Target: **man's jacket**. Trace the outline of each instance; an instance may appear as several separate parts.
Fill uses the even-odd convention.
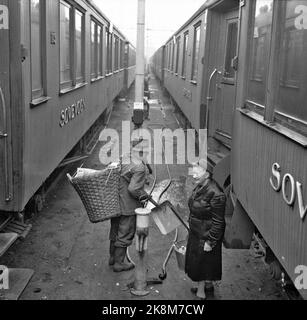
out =
[[[135,215],[135,209],[139,208],[141,207],[140,198],[147,196],[147,194],[144,189],[145,184],[148,173],[147,167],[145,163],[135,164],[132,160],[130,164],[126,164],[123,162],[121,171],[120,192],[120,199],[121,213],[126,216]]]

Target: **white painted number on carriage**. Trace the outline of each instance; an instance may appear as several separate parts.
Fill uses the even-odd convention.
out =
[[[72,105],[66,108],[61,111],[60,119],[60,123],[59,124],[61,128],[68,124],[68,123],[72,121],[81,114],[82,114],[85,108],[85,101],[83,98]]]
[[[282,177],[281,172],[281,167],[278,163],[274,163],[272,167],[272,175],[273,175],[270,179],[270,183],[272,187],[276,192],[280,192],[282,189],[282,195],[285,202],[289,207],[294,207],[297,199],[298,204],[299,214],[303,221],[307,213],[307,208],[306,201],[304,201],[303,185],[299,181],[295,181],[295,180],[291,174],[287,173]]]
[[[1,29],[8,30],[9,28],[9,12],[8,7],[4,5],[0,5],[0,31]]]
[[[300,15],[295,19],[295,25],[296,29],[300,30],[305,29],[307,29],[307,6],[303,5],[298,5],[295,9],[295,13]]]
[[[295,270],[295,274],[298,274],[297,278],[296,278],[294,283],[297,290],[307,290],[307,266],[302,265],[298,265]]]
[[[0,266],[0,290],[8,290],[9,288],[9,272],[8,268],[4,266]]]

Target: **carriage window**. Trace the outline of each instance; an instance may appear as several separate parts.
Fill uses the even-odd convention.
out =
[[[170,67],[170,52],[171,50],[169,44],[167,47],[167,68],[169,71]]]
[[[263,106],[265,105],[265,91],[268,72],[270,46],[272,26],[272,20],[273,16],[272,12],[273,8],[273,0],[255,0],[255,12],[254,16],[253,29],[251,53],[249,66],[250,66],[248,82],[248,100]]]
[[[106,60],[105,61],[106,66],[105,69],[105,74],[107,75],[109,72],[109,50],[108,45],[109,37],[109,33],[107,29],[105,29],[105,46],[106,50],[105,57]]]
[[[188,50],[188,45],[189,33],[185,33],[184,37],[183,48],[183,53],[182,70],[182,76],[185,77],[186,77],[186,68],[187,64]]]
[[[235,71],[232,67],[232,61],[235,56],[236,56],[237,48],[237,41],[238,27],[238,23],[236,22],[232,22],[228,24],[227,37],[227,46],[226,51],[225,66],[224,77],[227,78],[233,79],[235,76]]]
[[[122,40],[120,40],[120,68],[123,69],[124,67],[124,59],[125,55],[124,50],[124,41]]]
[[[176,64],[175,73],[178,74],[179,68],[180,51],[181,38],[179,36],[176,41],[177,48],[176,51]]]
[[[201,26],[199,25],[195,27],[194,38],[193,54],[192,67],[192,73],[191,80],[194,82],[196,82],[198,77],[198,64],[199,60],[200,42],[200,36]]]
[[[169,71],[169,67],[170,55],[170,48],[168,44],[167,49],[167,62],[166,66],[167,64],[167,68]]]
[[[168,68],[168,63],[169,49],[167,45],[166,44],[165,51],[165,66],[167,70]]]
[[[113,73],[112,72],[112,56],[113,52],[112,47],[112,32],[111,34],[108,30],[107,32],[106,42],[107,44],[107,74]]]
[[[120,69],[123,69],[124,67],[124,41],[122,40],[120,40]]]
[[[172,43],[170,43],[169,46],[169,70],[171,70],[172,66]]]
[[[172,50],[171,65],[171,71],[174,71],[175,69],[175,42],[176,41],[172,40]]]
[[[122,49],[123,49],[122,41],[120,38],[119,43],[119,69],[122,69],[123,65],[122,63],[123,53]]]
[[[170,46],[170,66],[169,68],[172,72],[172,64],[173,50],[173,44],[171,41]]]
[[[61,89],[67,89],[76,86],[77,83],[84,82],[84,18],[84,14],[71,5],[61,0],[60,7],[60,77]],[[66,90],[60,91],[65,94]]]
[[[114,51],[113,42],[113,34],[111,33],[109,33],[109,38],[110,36],[109,42],[110,46],[109,44],[110,55],[109,53],[110,63],[110,72],[111,74],[114,70],[113,69],[113,58],[114,60],[113,55]]]
[[[60,26],[61,34],[60,32],[61,64],[60,66],[61,82],[62,85],[72,85],[71,54],[70,56],[71,46],[71,7],[68,3],[61,2],[60,11]]]
[[[97,72],[98,76],[102,76],[103,74],[103,54],[102,45],[103,41],[102,28],[99,24],[97,27],[97,64]]]
[[[168,70],[172,69],[171,68],[171,44],[169,44],[168,49]]]
[[[114,70],[117,71],[119,70],[119,38],[116,36],[114,36]]]
[[[91,76],[92,80],[96,80],[97,78],[102,76],[103,72],[103,62],[102,39],[102,26],[97,23],[93,21],[91,21]]]
[[[75,45],[76,65],[76,82],[80,82],[84,81],[83,60],[84,59],[83,52],[83,32],[84,28],[83,25],[84,23],[83,14],[77,10],[76,9],[75,16]]]
[[[94,78],[96,77],[96,34],[97,30],[96,27],[96,23],[93,21],[91,21],[91,77]]]
[[[292,117],[292,118],[305,121],[305,127],[307,120],[306,104],[307,98],[307,92],[306,88],[307,84],[307,68],[304,66],[307,60],[307,31],[302,15],[304,14],[302,6],[305,6],[305,11],[307,7],[307,0],[292,0],[284,3],[282,22],[280,23],[280,27],[283,28],[281,46],[280,78],[278,99],[276,108],[277,114]]]
[[[42,42],[42,27],[41,23],[42,21],[42,5],[40,0],[31,0],[30,5],[31,3],[31,70],[32,92],[32,99],[38,99],[44,95],[43,84],[43,65]]]
[[[113,70],[116,71],[117,69],[117,60],[116,62],[117,58],[116,60],[117,56],[117,40],[115,34],[113,37],[113,41],[114,55],[113,66]]]

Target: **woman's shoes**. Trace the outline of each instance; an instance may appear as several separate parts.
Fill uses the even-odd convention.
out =
[[[196,294],[198,290],[196,287],[192,287],[191,289],[191,293],[195,295],[196,295]]]
[[[205,292],[208,293],[213,294],[214,292],[214,285],[212,284],[207,285],[206,283],[205,288]]]
[[[214,292],[214,286],[212,285],[206,286],[205,284],[205,292],[208,293],[213,294]],[[191,292],[196,295],[196,294],[198,290],[196,287],[192,287],[194,288],[191,288]]]

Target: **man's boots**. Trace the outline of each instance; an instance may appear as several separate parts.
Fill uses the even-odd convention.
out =
[[[114,259],[115,257],[115,263],[113,267],[113,271],[118,273],[120,272],[132,270],[134,267],[135,266],[131,263],[124,263],[124,260],[126,256],[127,248],[123,248],[117,247],[115,249]]]
[[[115,241],[110,241],[110,247],[109,252],[110,256],[109,261],[109,266],[113,266],[115,262],[114,253],[115,255]]]

